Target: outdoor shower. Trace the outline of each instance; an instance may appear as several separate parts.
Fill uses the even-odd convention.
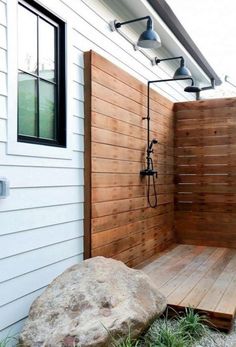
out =
[[[167,82],[182,80],[191,80],[191,86],[184,89],[187,93],[189,88],[198,88],[194,86],[194,82],[191,76],[190,72],[184,65],[184,61],[182,57],[177,57],[175,58],[168,58],[163,60],[181,59],[181,65],[176,71],[173,78],[169,79],[163,79],[148,81],[147,88],[147,117],[143,117],[143,119],[147,119],[147,139],[146,162],[146,168],[140,171],[140,176],[147,176],[147,199],[149,206],[153,208],[157,207],[157,200],[156,181],[158,173],[154,168],[152,156],[153,152],[153,145],[158,143],[158,139],[152,139],[150,142],[150,85],[154,83]],[[151,187],[151,179],[152,177],[152,182],[154,194],[154,201],[151,201],[151,193],[150,191]]]

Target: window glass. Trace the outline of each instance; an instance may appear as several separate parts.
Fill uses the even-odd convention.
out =
[[[19,134],[23,135],[32,136],[36,136],[37,120],[36,122],[37,108],[37,79],[27,74],[20,72],[18,76],[18,98],[19,108],[18,113],[19,111]]]
[[[37,16],[33,13],[22,6],[18,6],[18,61],[19,69],[28,72],[36,74],[37,72]]]
[[[55,130],[54,132],[55,126],[55,88],[54,84],[48,83],[40,80],[39,93],[39,135],[41,138],[54,139],[55,139]]]
[[[18,13],[18,32],[19,37],[18,54],[18,127],[18,141],[57,146],[66,146],[66,138],[65,119],[66,115],[65,94],[65,25],[61,20],[37,3],[30,0],[19,0]]]
[[[43,19],[39,18],[39,75],[43,78],[47,79],[48,80],[55,81],[55,41],[56,43],[55,36],[55,28]]]

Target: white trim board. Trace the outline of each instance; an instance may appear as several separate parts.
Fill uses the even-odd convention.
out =
[[[17,60],[16,47],[18,47],[17,40],[17,4],[18,4],[17,0],[12,0],[7,2],[7,12],[8,34],[8,57],[7,61],[8,69],[7,87],[8,91],[8,115],[7,138],[8,138],[7,145],[7,154],[52,158],[68,159],[72,159],[72,126],[71,122],[73,113],[72,108],[72,72],[72,53],[71,55],[72,44],[71,40],[72,34],[72,28],[66,18],[63,18],[66,24],[66,105],[66,114],[67,112],[66,120],[67,128],[66,132],[67,144],[66,148],[19,142],[17,140],[17,82],[18,78],[17,67]],[[56,13],[55,13],[58,17],[62,17]],[[15,23],[15,25],[11,25],[11,23]]]

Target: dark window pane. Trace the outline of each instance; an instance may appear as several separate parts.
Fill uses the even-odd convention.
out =
[[[18,53],[19,69],[21,69],[28,72],[35,73],[37,72],[37,16],[22,6],[18,6]]]
[[[37,104],[37,94],[36,90],[37,86],[36,82],[36,78],[24,73],[19,73],[18,91],[19,95],[18,103],[19,103],[18,107],[19,121],[19,134],[22,135],[32,136],[36,136],[36,126]]]
[[[40,18],[39,21],[39,75],[44,78],[53,81],[55,80],[55,28],[51,25],[45,21]]]
[[[40,107],[39,116],[40,121],[39,124],[39,138],[55,139],[55,87],[53,84],[42,81],[40,81],[39,94],[39,109]]]

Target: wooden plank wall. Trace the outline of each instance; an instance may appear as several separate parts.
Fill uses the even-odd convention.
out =
[[[213,246],[236,247],[236,98],[227,98],[175,104],[176,117],[175,128],[175,170],[176,174],[175,215],[175,228],[178,240],[183,243],[198,244]]]
[[[85,53],[85,114],[85,166],[86,190],[91,187],[85,198],[85,240],[86,256],[96,256],[101,255],[121,260],[130,266],[134,266],[161,250],[165,249],[173,240],[174,187],[173,183],[174,125],[173,103],[155,92],[151,92],[151,127],[152,131],[151,138],[157,138],[161,144],[155,146],[154,162],[159,174],[157,183],[158,199],[158,207],[154,209],[147,207],[146,192],[146,179],[140,179],[139,171],[144,167],[146,143],[146,121],[141,118],[146,116],[146,86],[124,71],[92,51]]]

